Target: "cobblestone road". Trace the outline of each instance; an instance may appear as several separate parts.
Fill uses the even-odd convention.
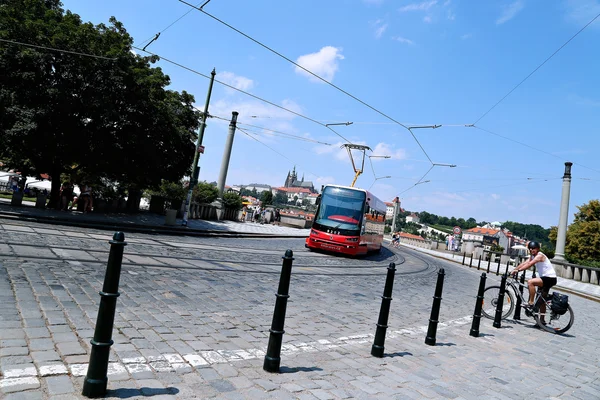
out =
[[[501,329],[492,328],[492,321],[482,320],[480,338],[471,338],[469,332],[480,273],[408,250],[388,251],[362,260],[305,252],[302,239],[177,238],[165,236],[128,235],[114,330],[109,371],[109,398],[127,398],[151,395],[155,398],[314,399],[358,398],[452,398],[475,399],[535,398],[600,399],[599,359],[597,350],[598,304],[570,295],[576,315],[575,326],[564,336],[551,335],[533,328],[530,320],[504,322]],[[12,224],[0,225],[0,381],[0,392],[8,399],[79,398],[89,356],[108,250],[108,232],[35,224],[25,227]],[[262,370],[283,253],[290,247],[295,253],[282,356],[282,374],[269,374]],[[371,358],[370,354],[388,262],[398,263],[384,359]],[[437,272],[442,266],[446,272],[436,347],[424,344]]]

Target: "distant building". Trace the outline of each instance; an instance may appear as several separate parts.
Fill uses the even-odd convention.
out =
[[[410,222],[419,223],[420,221],[419,216],[417,214],[413,213],[412,214],[406,217],[406,222]]]
[[[252,191],[251,190],[255,189],[257,193],[261,193],[264,191],[270,191],[272,190],[271,186],[265,184],[251,183],[252,184],[244,185],[244,189],[248,190]]]
[[[302,188],[309,189],[310,193],[319,193],[315,189],[313,183],[310,181],[305,181],[303,175],[300,181],[298,179],[296,171],[294,166],[293,172],[288,172],[283,188]]]

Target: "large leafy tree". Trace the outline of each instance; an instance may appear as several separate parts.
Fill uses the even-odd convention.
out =
[[[97,55],[101,58],[4,43],[0,43],[0,134],[1,138],[0,157],[9,166],[31,175],[49,173],[52,178],[52,192],[54,199],[58,194],[61,174],[90,177],[87,181],[105,179],[138,189],[158,185],[162,179],[176,181],[189,171],[194,149],[194,130],[198,127],[199,115],[193,108],[193,97],[185,92],[180,93],[164,89],[170,84],[169,78],[158,68],[150,67],[158,58],[136,56],[131,51],[132,40],[120,22],[111,17],[110,25],[83,23],[78,15],[63,10],[59,0],[5,0],[0,8],[0,38],[80,53]]]
[[[565,252],[571,260],[594,261],[600,260],[600,200],[592,200],[586,204],[577,207],[579,211],[575,216],[573,223],[568,227],[566,239]]]

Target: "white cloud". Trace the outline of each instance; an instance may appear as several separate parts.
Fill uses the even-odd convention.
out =
[[[492,199],[497,200],[501,197],[498,194],[492,193],[491,196]]]
[[[472,37],[472,34],[470,33],[466,34],[465,34],[460,37],[463,41],[464,40],[468,39]]]
[[[332,81],[339,67],[338,60],[343,60],[344,56],[340,53],[342,49],[331,46],[327,46],[322,48],[319,52],[300,56],[296,61],[296,63],[317,75],[328,81]],[[311,81],[318,82],[322,82],[299,67],[295,67],[295,72],[301,75],[307,76]]]
[[[524,3],[520,0],[518,0],[506,6],[505,5],[501,16],[496,20],[496,25],[500,25],[512,19],[524,8]]]
[[[415,44],[414,41],[411,40],[403,37],[399,37],[399,36],[397,37],[393,37],[393,39],[399,42],[404,44],[413,45]]]
[[[401,160],[406,159],[406,151],[403,149],[395,149],[394,146],[386,143],[380,142],[373,149],[372,155],[376,155],[378,156],[383,155],[392,157],[390,159]],[[385,160],[382,158],[373,158],[372,161],[381,160]]]
[[[429,16],[425,16],[423,19],[423,21],[427,23],[431,23],[432,22],[432,18]]]
[[[388,26],[388,24],[383,24],[379,26],[378,26],[375,31],[375,36],[377,39],[381,38],[381,37],[386,30]]]
[[[256,124],[256,120],[251,116],[267,117],[271,119],[284,120],[269,126],[271,129],[289,131],[291,126],[289,122],[297,116],[280,108],[278,108],[256,100],[244,101],[231,100],[228,98],[212,101],[209,108],[209,114],[223,118],[230,119],[232,111],[239,112],[238,120],[241,122]],[[296,112],[301,113],[303,109],[297,104],[290,100],[285,99],[281,102],[281,106]],[[198,108],[203,109],[203,105],[195,104]],[[215,123],[219,121],[215,119]],[[225,120],[223,123],[227,123]]]
[[[216,79],[234,87],[237,89],[246,91],[252,89],[254,86],[254,81],[248,78],[234,74],[234,73],[226,71],[222,71],[216,75]]]
[[[450,9],[447,13],[447,19],[452,21],[455,20],[455,15]]]
[[[578,24],[584,24],[589,22],[592,18],[600,13],[600,0],[567,0],[566,5],[567,13],[567,19]],[[597,26],[596,27],[600,24],[593,24],[589,27]]]
[[[446,0],[443,4],[444,8],[445,7],[451,4],[451,0]]]
[[[398,10],[399,12],[420,11],[426,11],[428,10],[436,4],[437,4],[437,0],[432,0],[430,1],[426,1],[418,3],[412,3],[402,7]]]

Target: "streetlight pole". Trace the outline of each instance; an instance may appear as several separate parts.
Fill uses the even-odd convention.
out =
[[[216,70],[213,68],[207,96],[204,111],[201,118],[199,133],[192,165],[192,170],[185,206],[182,223],[183,226],[187,226],[188,219],[193,191],[198,182],[200,169],[198,165],[200,156],[203,151],[202,143],[207,119],[209,115],[208,111]]]

